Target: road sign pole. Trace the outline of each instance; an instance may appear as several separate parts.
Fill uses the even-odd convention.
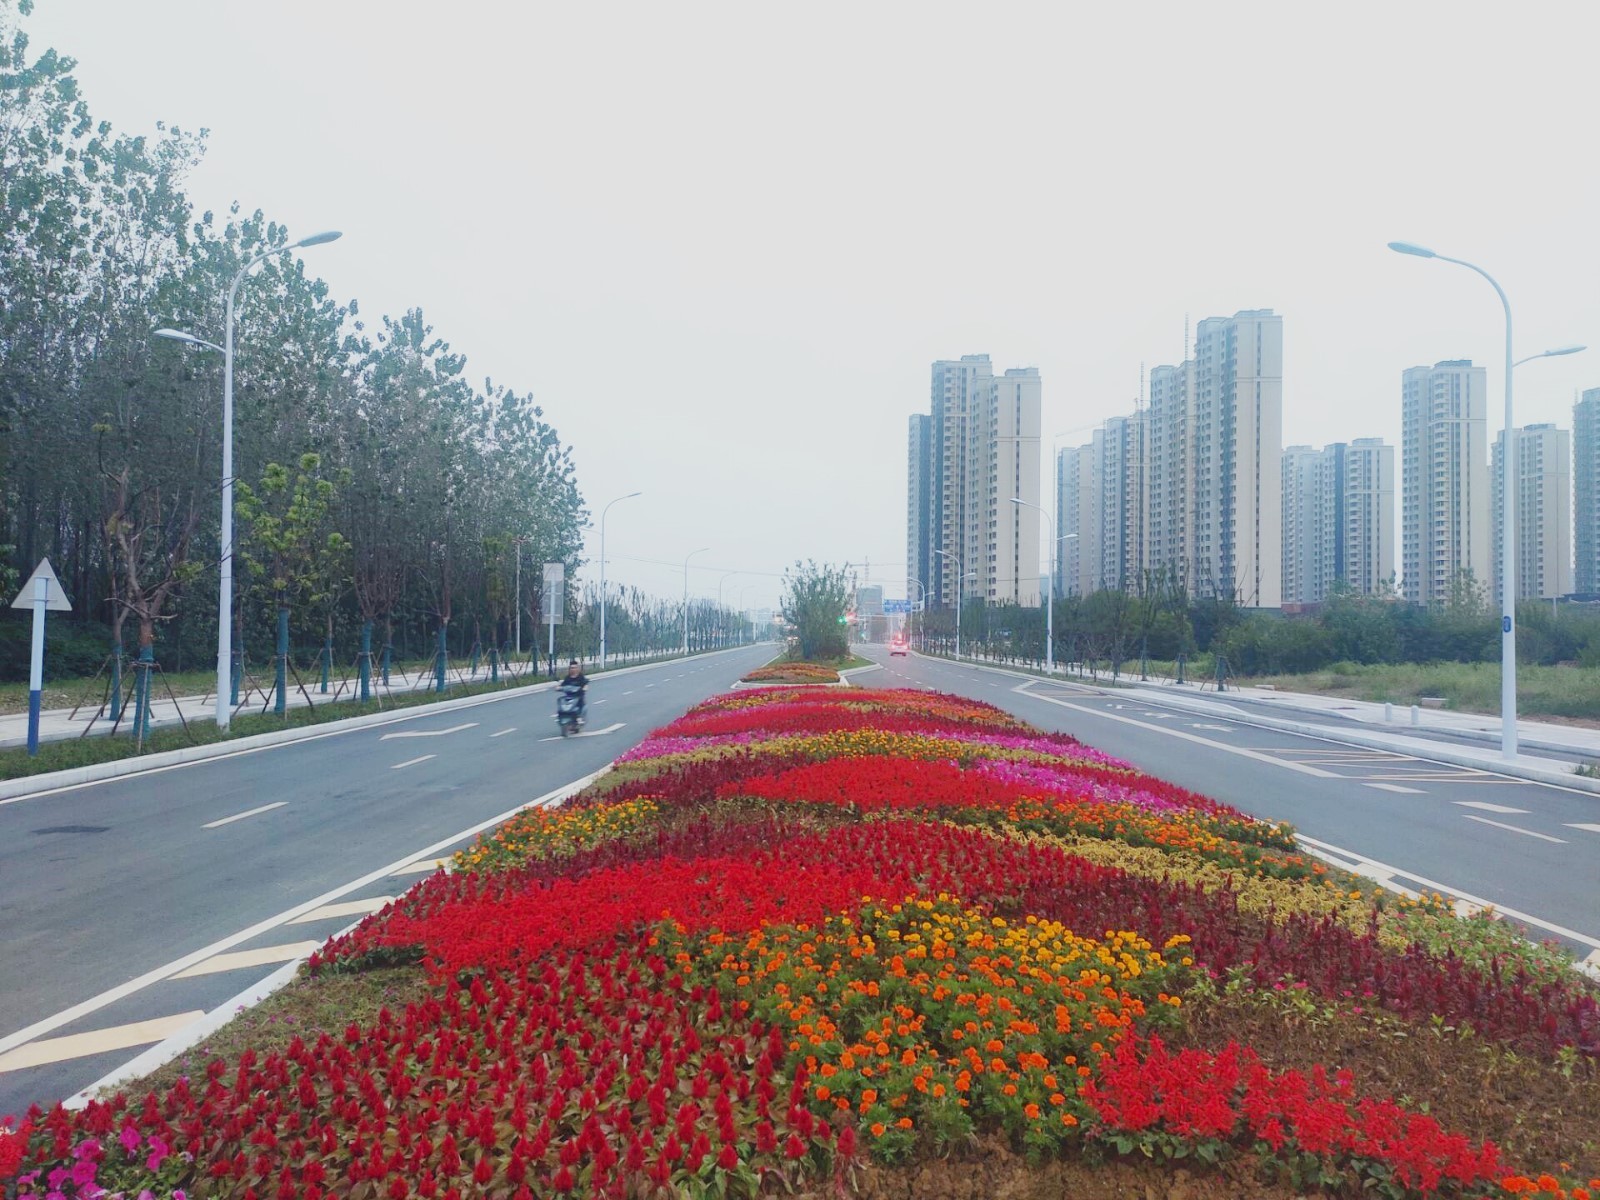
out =
[[[42,691],[42,666],[43,662],[46,609],[49,598],[49,587],[47,579],[40,577],[34,579],[33,614],[30,669],[27,747],[29,757],[38,754]]]

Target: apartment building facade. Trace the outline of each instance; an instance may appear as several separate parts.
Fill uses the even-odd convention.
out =
[[[1433,365],[1408,368],[1402,374],[1402,587],[1407,600],[1429,606],[1447,603],[1458,580],[1469,575],[1477,585],[1488,585],[1492,580],[1485,371],[1468,360],[1444,360]]]
[[[1551,424],[1534,424],[1514,431],[1516,507],[1513,550],[1516,574],[1515,595],[1522,599],[1550,599],[1573,593],[1572,516],[1572,445],[1570,432]],[[1491,467],[1493,503],[1491,570],[1494,597],[1503,596],[1503,540],[1505,528],[1505,435],[1503,429],[1495,438]]]
[[[1574,408],[1574,455],[1573,464],[1574,514],[1573,522],[1575,551],[1574,590],[1583,595],[1600,595],[1600,387],[1583,391]]]

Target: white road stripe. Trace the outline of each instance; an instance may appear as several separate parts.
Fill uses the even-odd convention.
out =
[[[490,735],[491,739],[507,735],[516,731],[516,727],[509,727]]]
[[[36,1040],[0,1055],[0,1073],[50,1064],[110,1051],[159,1042],[206,1015],[199,1010],[167,1017],[131,1023],[72,1035]]]
[[[1566,827],[1595,833],[1600,833],[1600,824],[1584,823],[1574,823],[1566,825]]]
[[[1474,808],[1503,815],[1527,815],[1528,810],[1487,802],[1477,801],[1454,801],[1456,805]]]
[[[442,868],[448,872],[452,870],[452,858],[433,858],[410,863],[389,873],[393,877],[400,877],[414,874],[431,873]]]
[[[204,824],[202,829],[212,829],[284,806],[288,802],[276,802]]]
[[[1234,746],[1166,726],[1157,725],[1132,718],[1038,694],[1025,690],[1028,685],[1013,690],[1024,696],[1099,718],[1121,722],[1176,738],[1211,747],[1220,750],[1319,778],[1345,778],[1335,773],[1241,747]]]
[[[249,967],[293,961],[307,957],[322,944],[317,941],[303,941],[219,954],[175,974],[171,978],[182,979],[214,974]]]
[[[381,735],[380,741],[386,740],[408,738],[434,737],[443,736],[476,727],[480,722],[466,722],[445,729],[400,731]]]
[[[390,769],[395,770],[402,769],[428,761],[437,757],[437,754],[427,754],[397,764],[393,764]]]
[[[1531,837],[1558,844],[1569,844],[1565,840],[1545,834],[1470,814],[1463,814],[1467,819],[1472,820]]]
[[[394,896],[379,896],[324,905],[291,919],[287,924],[301,924],[339,917],[368,914],[378,911],[394,900]]]
[[[1368,787],[1389,792],[1403,794],[1425,794],[1423,790],[1398,785],[1383,783],[1367,783]]]

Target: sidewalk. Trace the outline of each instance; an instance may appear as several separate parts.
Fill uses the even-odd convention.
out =
[[[68,740],[75,737],[108,735],[113,731],[108,707],[102,712],[98,705],[85,704],[74,713],[71,709],[46,710],[40,714],[40,743]],[[216,707],[213,695],[178,697],[176,703],[166,695],[159,676],[153,681],[158,698],[152,701],[150,727],[156,729],[177,726],[182,721],[214,723]],[[436,680],[430,670],[411,673],[392,667],[388,686],[381,684],[375,672],[370,688],[375,700],[433,690]],[[347,703],[359,697],[357,680],[333,681],[327,694],[319,691],[320,681],[308,677],[305,688],[312,704]],[[27,714],[0,715],[0,750],[27,745]],[[473,670],[451,666],[441,698],[448,698],[456,686],[465,683],[487,683],[492,675],[486,658]],[[254,715],[272,711],[270,679],[263,689],[242,690],[235,716]],[[124,708],[118,736],[131,736],[134,715],[132,671],[127,675]],[[526,662],[517,664],[523,669],[517,677],[502,664],[500,679],[509,680],[519,677],[530,683],[544,682],[548,677],[539,669],[529,673]],[[291,677],[286,707],[303,708],[308,701]],[[632,664],[620,655],[609,655],[612,669]],[[661,656],[641,656],[646,661]]]

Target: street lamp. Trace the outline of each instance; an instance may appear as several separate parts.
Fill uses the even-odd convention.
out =
[[[686,658],[689,653],[689,605],[688,584],[689,560],[697,554],[709,551],[710,547],[703,547],[690,552],[684,559],[683,624],[683,654]]]
[[[957,563],[958,575],[955,629],[955,658],[960,659],[960,630],[962,611],[962,602],[964,598],[964,586],[966,579],[976,579],[976,572],[967,572],[962,561],[958,556],[946,551],[935,549],[934,553],[950,559]]]
[[[1460,265],[1480,275],[1493,287],[1502,304],[1505,316],[1505,382],[1503,452],[1504,457],[1502,523],[1502,624],[1502,756],[1512,760],[1517,756],[1515,602],[1516,598],[1515,541],[1517,457],[1513,407],[1513,373],[1515,367],[1536,358],[1559,356],[1579,352],[1583,346],[1566,346],[1518,360],[1513,358],[1512,315],[1506,294],[1496,280],[1480,267],[1466,261],[1442,255],[1414,243],[1390,242],[1388,247],[1398,253]]]
[[[604,506],[600,525],[600,600],[599,623],[599,667],[604,670],[606,659],[606,588],[605,571],[606,567],[605,548],[605,527],[606,517],[611,506],[623,500],[637,497],[643,493],[637,491],[613,499]]]
[[[192,334],[173,329],[156,329],[154,336],[224,353],[224,376],[219,604],[216,723],[219,729],[228,729],[232,710],[231,697],[232,657],[232,581],[234,542],[233,532],[233,419],[234,313],[238,290],[246,276],[258,265],[271,257],[298,249],[329,243],[341,237],[341,231],[322,231],[284,246],[266,250],[246,262],[234,276],[226,297],[224,346],[219,347]]]
[[[1046,639],[1046,665],[1047,675],[1054,675],[1053,644],[1053,619],[1052,588],[1054,577],[1057,543],[1054,518],[1041,506],[1013,496],[1010,502],[1016,505],[1035,509],[1049,522],[1051,535],[1048,569],[1044,590],[1044,600],[1047,622]]]

